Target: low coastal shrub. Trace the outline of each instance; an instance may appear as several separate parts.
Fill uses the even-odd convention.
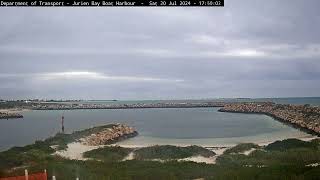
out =
[[[156,159],[168,160],[171,159],[180,159],[189,157],[193,156],[197,156],[200,155],[206,157],[214,156],[216,154],[215,153],[205,148],[197,146],[178,147],[176,146],[166,145],[160,146],[156,145],[156,146],[147,147],[139,149],[135,151],[135,159],[141,160]]]
[[[257,145],[252,143],[243,143],[239,144],[231,148],[226,150],[225,152],[224,150],[224,154],[237,153],[241,153],[245,151],[251,150],[252,148],[256,149],[261,148]]]
[[[217,158],[217,164],[221,165],[230,166],[283,166],[281,165],[288,166],[305,166],[311,164],[320,162],[320,156],[319,141],[306,142],[295,139],[289,139],[291,140],[278,141],[267,146],[263,149],[259,149],[254,151],[248,155],[239,154],[231,153],[225,153]]]
[[[58,180],[65,180],[74,179],[78,176],[80,179],[91,180],[123,179],[130,180],[173,180],[198,179],[202,178],[208,180],[226,180],[237,180],[241,179],[250,180],[261,180],[304,179],[318,179],[320,167],[292,166],[285,166],[281,165],[266,167],[247,167],[241,166],[237,167],[203,164],[188,162],[183,162],[169,161],[164,163],[152,161],[137,161],[137,160],[121,162],[114,162],[84,161],[80,161],[60,159],[55,159],[48,162],[35,165],[28,168],[30,173],[42,171],[44,167],[46,169],[50,178],[54,174]],[[14,172],[14,174],[24,175],[23,168]],[[8,174],[2,174],[5,178]]]
[[[277,141],[276,141],[270,144],[265,147],[266,150],[275,151],[286,151],[290,149],[300,148],[317,149],[318,143],[317,145],[316,141],[311,141],[311,142],[299,140],[300,139],[285,139],[287,140]]]
[[[303,149],[297,150],[290,150],[285,152],[283,151],[266,151],[258,150],[254,151],[247,156],[242,154],[226,154],[222,155],[217,158],[217,164],[221,165],[230,166],[266,166],[289,165],[299,165],[304,166],[310,164],[315,163],[320,161],[320,152],[318,151]]]
[[[6,151],[0,152],[0,169],[9,169],[13,167],[16,167],[28,165],[32,163],[41,161],[45,161],[51,158],[50,154],[51,154],[55,151],[48,144],[42,141],[37,141],[33,144],[22,147],[14,147]]]
[[[133,151],[133,150],[129,148],[125,148],[117,146],[105,146],[107,147],[100,148],[85,152],[83,155],[86,158],[90,158],[106,162],[119,161],[123,160],[125,157],[129,155],[129,153]]]

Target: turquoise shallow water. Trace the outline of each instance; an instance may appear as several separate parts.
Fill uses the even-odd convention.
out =
[[[218,108],[185,108],[179,109],[174,108],[170,109],[129,109],[107,110],[100,109],[92,110],[50,111],[31,111],[23,113],[24,119],[0,120],[0,151],[11,147],[24,145],[32,143],[36,140],[40,140],[52,136],[60,130],[60,119],[63,112],[65,117],[65,128],[67,132],[71,132],[75,130],[85,129],[90,127],[114,122],[125,123],[135,127],[139,133],[138,137],[123,142],[124,144],[133,145],[137,145],[142,144],[146,145],[155,144],[193,144],[213,146],[219,144],[234,144],[242,142],[246,142],[257,141],[262,142],[292,137],[308,136],[308,135],[272,119],[264,115],[227,113],[217,112]]]

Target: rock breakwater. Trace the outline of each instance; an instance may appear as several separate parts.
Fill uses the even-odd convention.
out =
[[[283,122],[292,124],[294,126],[313,134],[320,135],[320,107],[312,107],[308,105],[299,105],[281,104],[277,104],[269,102],[264,102],[262,103],[233,103],[227,104],[222,108],[218,110],[221,112],[248,113],[253,113],[264,114],[272,117],[278,120]]]
[[[23,118],[23,115],[22,115],[18,113],[6,113],[0,112],[0,119],[8,119],[19,118]]]
[[[97,133],[89,135],[90,136],[85,137],[80,139],[80,142],[85,145],[93,146],[104,145],[113,143],[138,135],[138,132],[133,128],[126,125],[120,124],[116,124],[110,128],[106,128]]]

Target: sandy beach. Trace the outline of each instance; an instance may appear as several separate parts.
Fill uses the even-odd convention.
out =
[[[128,148],[136,149],[145,147],[149,147],[148,146],[138,145],[121,145],[115,144],[102,146],[93,146],[85,145],[79,142],[74,142],[67,145],[68,146],[66,150],[58,151],[55,152],[54,155],[58,155],[65,158],[77,160],[89,160],[83,157],[83,153],[89,151],[102,147],[109,146],[118,146]],[[216,153],[216,155],[211,157],[195,156],[185,158],[181,159],[176,159],[179,161],[190,161],[199,163],[214,164],[216,163],[216,159],[221,155],[222,155],[224,151],[236,145],[228,145],[230,146],[223,147],[219,146],[215,147],[205,147],[208,149]],[[134,151],[133,150],[128,156],[123,159],[123,161],[132,160],[134,160]],[[306,137],[304,138],[298,138],[301,140],[305,141],[309,141],[320,137]],[[252,149],[242,152],[239,153],[241,154],[248,155],[255,150],[253,147]],[[269,141],[271,142],[258,143],[259,146],[265,146],[275,141]],[[164,160],[158,159],[152,159],[152,161],[155,161],[164,162]],[[176,146],[179,146],[184,147],[188,145],[182,145],[176,144]]]
[[[313,139],[319,138],[319,137],[307,134],[301,132],[301,134],[295,134],[291,136],[286,136],[282,137],[279,133],[280,139],[279,137],[273,138],[274,137],[266,138],[262,136],[264,135],[258,136],[249,137],[229,138],[214,138],[192,139],[172,139],[158,138],[142,136],[139,136],[132,138],[116,143],[116,145],[127,148],[138,148],[151,146],[158,145],[171,145],[183,147],[194,145],[201,146],[207,148],[229,148],[241,143],[252,143],[256,144],[260,146],[264,146],[269,144],[278,140],[282,140],[286,139],[293,138],[299,139],[305,141],[309,141]]]
[[[74,142],[67,145],[68,146],[66,150],[57,151],[53,154],[56,155],[58,155],[65,158],[69,159],[80,160],[88,160],[85,158],[83,158],[83,153],[89,151],[102,147],[105,147],[103,146],[92,146],[84,145],[78,142]]]

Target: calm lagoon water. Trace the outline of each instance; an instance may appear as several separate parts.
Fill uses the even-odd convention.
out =
[[[23,112],[24,118],[22,119],[0,120],[0,151],[15,146],[20,146],[32,143],[36,140],[42,140],[59,132],[60,128],[60,119],[63,113],[65,117],[65,130],[70,133],[73,131],[114,122],[125,123],[135,127],[139,133],[137,137],[121,142],[121,144],[134,145],[169,144],[193,144],[211,146],[234,144],[242,142],[264,142],[293,137],[304,137],[310,135],[283,124],[265,115],[243,114],[217,112],[218,108],[185,108],[179,109],[174,108],[170,109],[129,109],[107,110],[80,110],[60,111],[56,110],[50,111],[35,111]]]

